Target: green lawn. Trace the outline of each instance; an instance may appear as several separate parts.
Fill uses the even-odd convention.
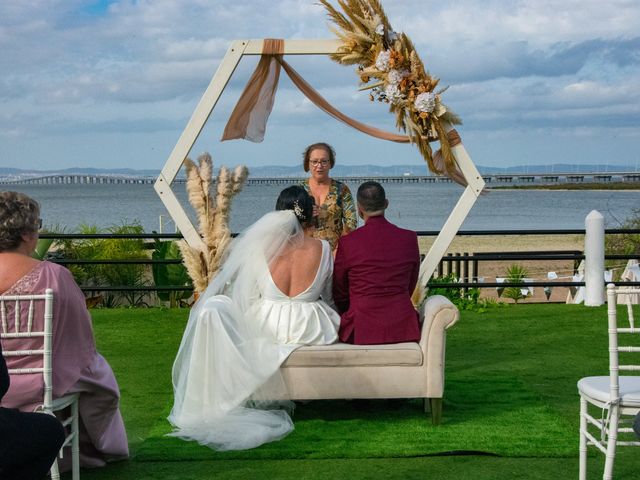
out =
[[[492,309],[482,314],[463,312],[460,322],[448,333],[444,424],[433,428],[416,401],[354,403],[344,402],[313,402],[297,407],[294,419],[296,430],[286,439],[251,451],[221,454],[198,445],[162,436],[169,429],[164,419],[171,402],[170,368],[189,312],[185,310],[147,309],[92,310],[99,351],[110,361],[122,390],[122,411],[127,427],[133,458],[101,469],[82,471],[82,479],[207,479],[211,478],[238,479],[265,478],[318,479],[322,478],[537,479],[577,478],[578,398],[575,383],[582,376],[607,373],[606,309],[569,305],[519,305]],[[640,460],[636,449],[622,448],[616,461],[616,478],[639,478]],[[604,456],[591,452],[589,478],[601,478]]]

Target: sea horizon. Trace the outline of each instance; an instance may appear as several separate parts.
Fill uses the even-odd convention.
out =
[[[460,230],[518,230],[583,229],[585,217],[594,209],[603,213],[606,228],[619,228],[640,204],[640,190],[535,190],[508,189],[491,191],[480,196],[462,226]],[[151,184],[74,184],[60,185],[31,184],[11,186],[13,190],[22,192],[37,200],[41,206],[41,216],[46,229],[68,233],[77,232],[81,225],[90,225],[103,229],[117,225],[138,223],[148,232],[159,231],[162,222],[164,232],[174,232],[175,227],[164,205]],[[439,231],[465,189],[453,183],[383,183],[389,202],[387,218],[398,226],[418,231]],[[233,200],[231,205],[230,228],[235,232],[240,231],[274,208],[278,193],[288,185],[251,184],[246,186]],[[188,202],[185,184],[174,185],[174,193],[191,219],[195,216]],[[355,194],[358,184],[346,180],[347,184]]]

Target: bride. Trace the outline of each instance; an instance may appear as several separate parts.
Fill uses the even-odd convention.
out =
[[[332,308],[331,281],[333,266],[329,243],[311,237],[313,200],[302,187],[293,186],[281,191],[276,204],[276,210],[265,215],[234,240],[222,268],[193,308],[173,368],[174,405],[168,418],[175,430],[170,435],[201,443],[217,450],[239,450],[253,448],[264,443],[281,439],[294,429],[288,412],[293,404],[287,401],[287,392],[278,368],[296,348],[303,345],[332,343],[336,341],[340,318]]]

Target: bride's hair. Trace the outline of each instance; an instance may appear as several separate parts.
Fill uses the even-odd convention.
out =
[[[301,225],[306,226],[313,220],[313,210],[314,200],[303,187],[295,186],[296,185],[283,189],[278,198],[276,204],[276,210],[293,210]]]

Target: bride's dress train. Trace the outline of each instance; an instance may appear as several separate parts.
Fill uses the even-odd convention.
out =
[[[294,429],[288,411],[293,405],[288,399],[286,388],[279,372],[279,367],[296,348],[303,344],[326,344],[336,341],[339,316],[321,297],[330,301],[332,259],[329,245],[323,241],[322,258],[314,281],[305,291],[294,297],[285,296],[273,282],[268,267],[269,262],[286,247],[299,240],[302,233],[297,220],[290,210],[268,213],[236,240],[222,270],[192,310],[173,369],[174,403],[169,419],[175,430],[171,435],[198,442],[218,450],[236,450],[253,448],[267,442],[281,439]]]

